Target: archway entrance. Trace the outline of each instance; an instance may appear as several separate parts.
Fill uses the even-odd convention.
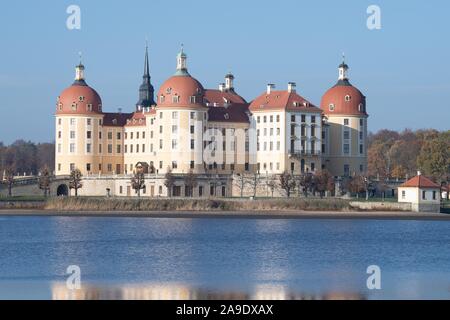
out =
[[[68,196],[69,194],[67,185],[63,184],[61,185],[59,185],[57,189],[57,196]]]

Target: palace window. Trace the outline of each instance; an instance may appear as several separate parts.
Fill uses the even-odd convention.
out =
[[[346,154],[346,155],[350,153],[350,145],[346,143],[346,144],[343,145],[343,153]]]

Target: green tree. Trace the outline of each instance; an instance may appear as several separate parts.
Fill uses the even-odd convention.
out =
[[[423,146],[417,159],[417,164],[421,171],[426,175],[433,177],[436,181],[443,182],[447,181],[450,175],[450,131],[440,134],[436,137],[430,140],[424,142]]]

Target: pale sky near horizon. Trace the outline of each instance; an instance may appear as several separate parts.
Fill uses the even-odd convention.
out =
[[[174,73],[177,54],[181,43],[185,44],[189,70],[206,88],[216,88],[228,71],[234,72],[236,90],[249,102],[263,92],[267,83],[275,83],[278,89],[286,89],[289,81],[297,82],[298,93],[319,106],[321,97],[337,80],[337,69],[344,51],[350,68],[350,81],[367,96],[370,132],[385,128],[396,130],[425,128],[450,129],[450,21],[450,2],[442,0],[430,1],[388,1],[384,0],[308,1],[289,0],[271,1],[204,0],[178,1],[151,0],[109,1],[104,0],[38,1],[15,0],[2,3],[0,13],[1,48],[0,53],[0,140],[8,144],[17,139],[45,142],[54,140],[54,112],[57,95],[74,81],[74,67],[78,62],[78,52],[83,52],[87,82],[101,94],[105,111],[114,112],[120,107],[126,112],[132,112],[138,99],[138,88],[142,80],[145,40],[149,38],[152,83],[157,91],[162,82]],[[66,28],[67,8],[71,3],[81,7],[81,30],[70,30]],[[381,9],[381,30],[369,30],[366,25],[368,5],[377,4]]]

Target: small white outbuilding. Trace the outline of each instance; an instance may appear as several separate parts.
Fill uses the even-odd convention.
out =
[[[398,187],[398,202],[402,202],[411,203],[413,211],[420,212],[433,212],[440,213],[440,195],[441,187],[426,177],[422,176],[419,171],[417,176],[407,181],[403,184]]]

